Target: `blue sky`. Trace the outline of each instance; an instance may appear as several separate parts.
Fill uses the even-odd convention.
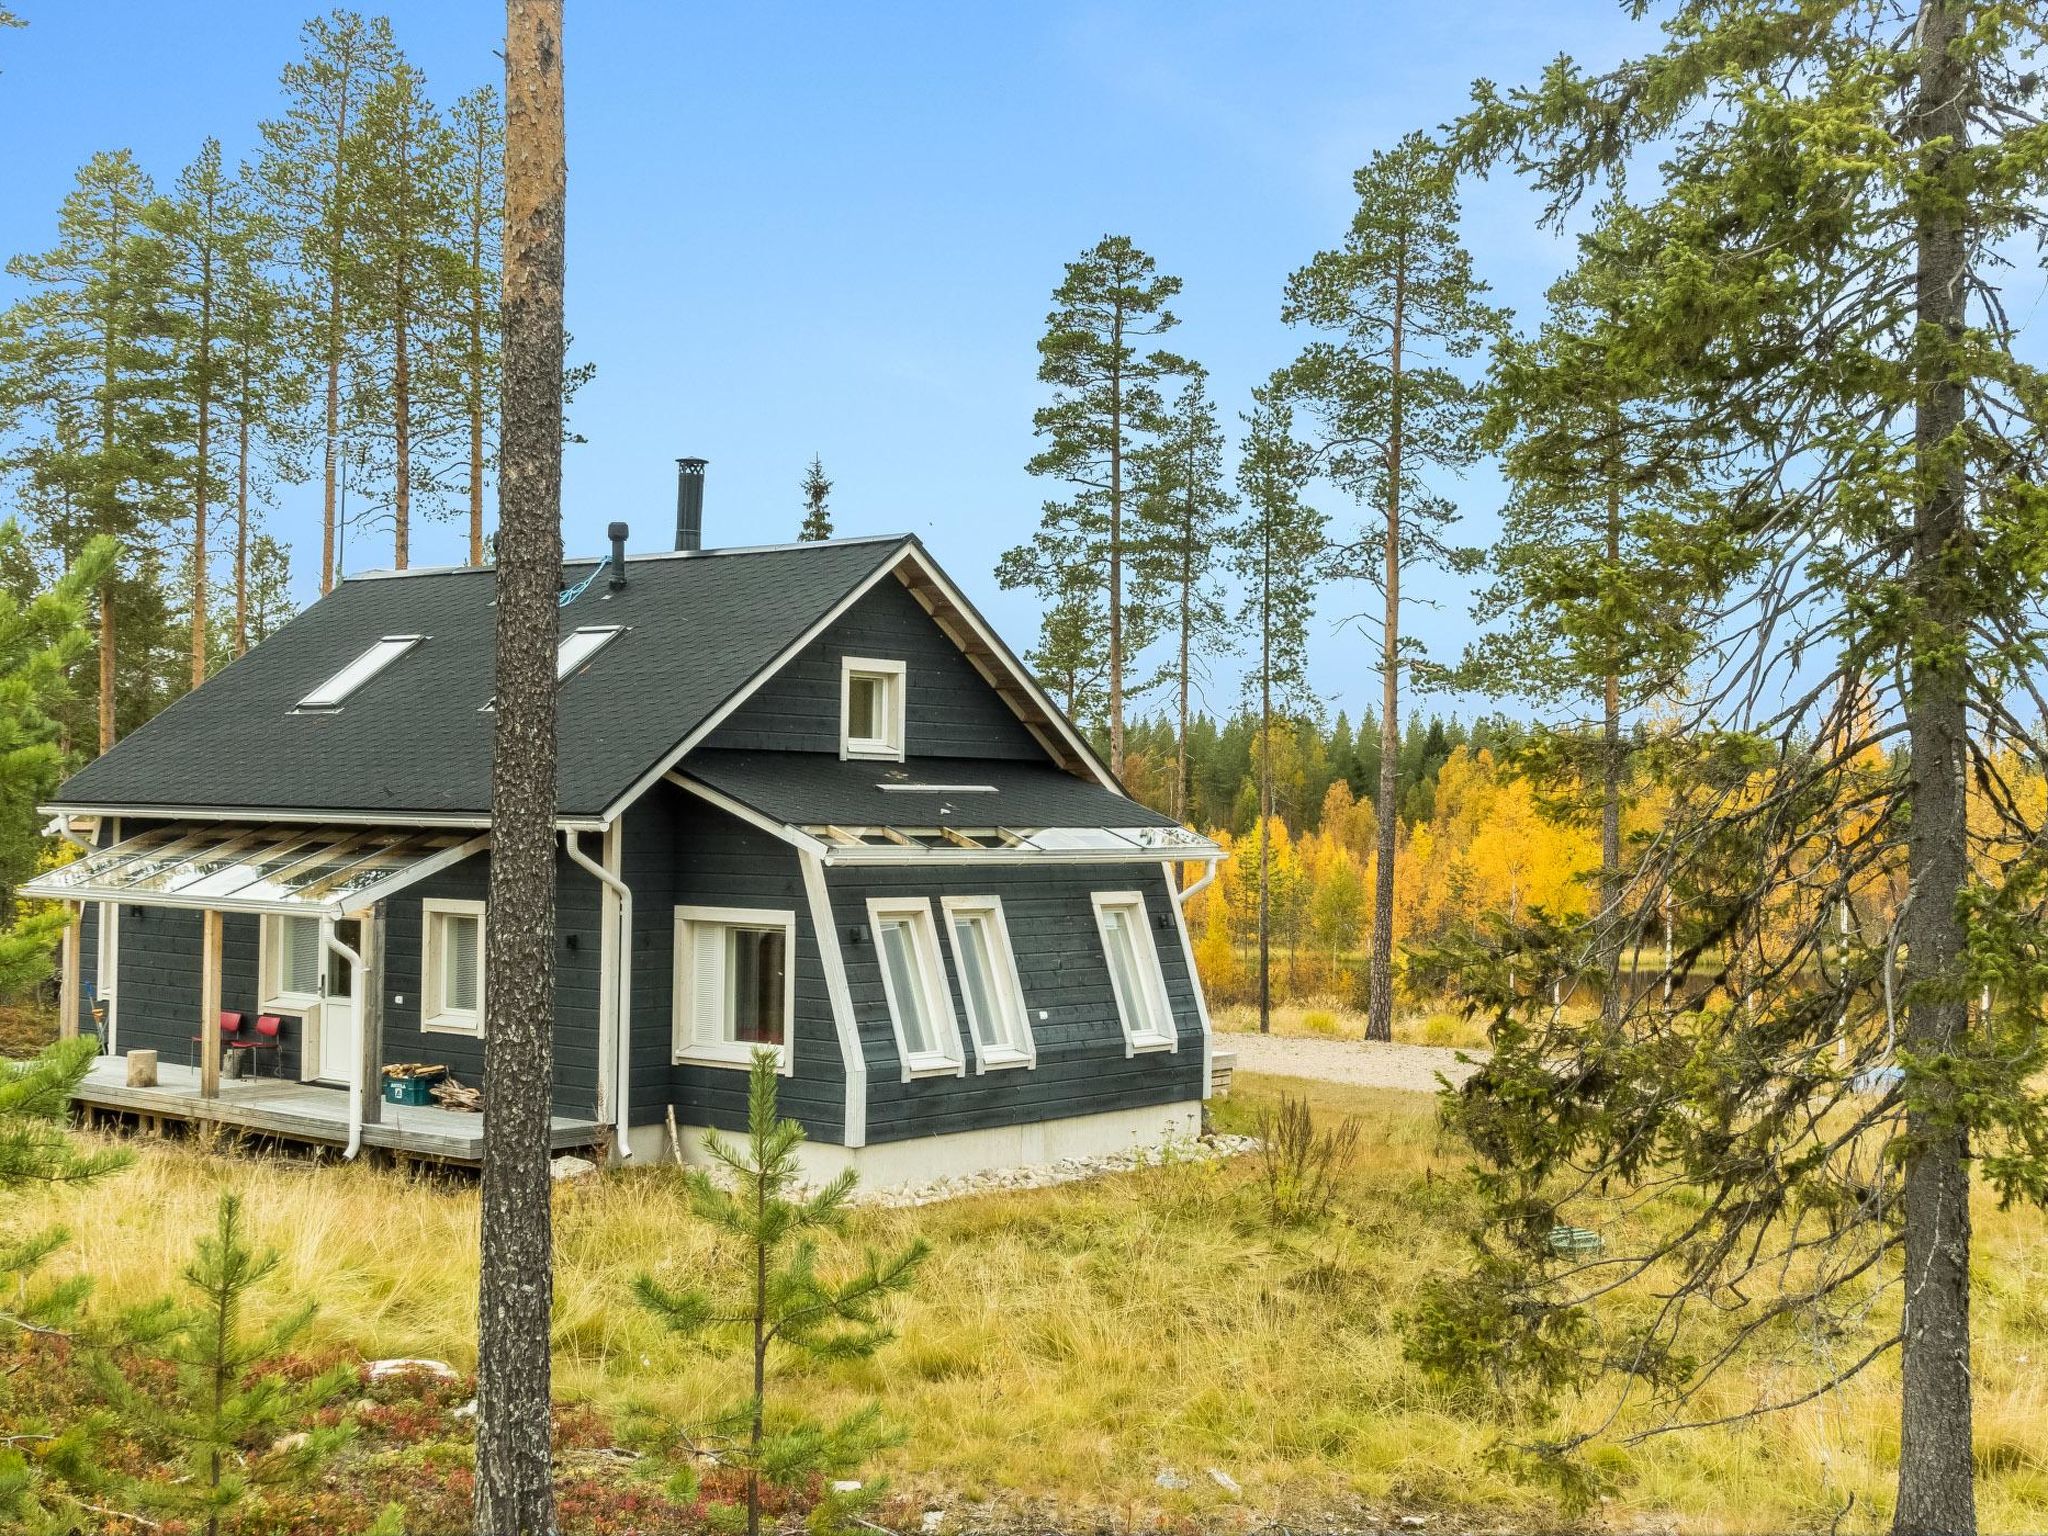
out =
[[[803,464],[823,454],[840,532],[916,531],[1021,650],[1036,630],[1033,600],[995,588],[995,559],[1034,528],[1047,488],[1022,472],[1033,445],[1035,343],[1063,262],[1108,231],[1128,234],[1186,283],[1171,345],[1205,363],[1227,412],[1301,343],[1277,319],[1283,278],[1347,224],[1351,171],[1375,149],[1457,112],[1474,77],[1527,81],[1559,51],[1600,63],[1641,45],[1611,0],[1335,4],[713,5],[571,0],[567,39],[570,175],[569,320],[579,356],[599,366],[573,417],[587,439],[565,463],[564,536],[571,552],[596,552],[611,518],[632,523],[636,548],[667,547],[676,455],[707,456],[707,542],[776,542],[794,536]],[[211,132],[234,158],[250,153],[310,8],[274,0],[188,4],[10,0],[31,25],[0,39],[0,252],[42,249],[74,169],[96,150],[127,147],[165,184]],[[388,6],[402,46],[441,101],[500,74],[501,5],[486,0]],[[1501,301],[1532,314],[1562,255],[1519,190],[1495,183],[1467,195],[1466,236]],[[1342,621],[1372,598],[1338,586],[1327,593],[1312,655],[1318,692],[1355,715],[1375,692],[1369,639]],[[1408,625],[1439,650],[1455,650],[1470,630],[1465,587],[1434,580]],[[318,487],[286,492],[272,525],[295,545],[298,585],[309,598],[317,578]],[[1482,543],[1499,488],[1483,474],[1452,485]],[[416,564],[461,559],[461,530],[452,521],[415,533]],[[389,563],[380,538],[362,534],[349,550],[349,567]],[[1216,708],[1236,703],[1236,670],[1224,661],[1208,692]]]

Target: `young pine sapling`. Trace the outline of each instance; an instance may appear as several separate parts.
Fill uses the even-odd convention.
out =
[[[356,1373],[344,1365],[297,1382],[278,1369],[281,1356],[308,1328],[316,1309],[312,1302],[294,1307],[264,1327],[251,1326],[246,1314],[250,1301],[262,1295],[280,1260],[274,1249],[259,1253],[248,1245],[239,1196],[222,1194],[212,1234],[200,1238],[182,1277],[198,1299],[187,1306],[170,1297],[129,1314],[124,1347],[94,1366],[105,1402],[143,1438],[173,1447],[187,1474],[175,1482],[148,1482],[133,1489],[134,1502],[181,1516],[216,1536],[223,1519],[265,1485],[294,1483],[335,1452],[350,1435],[347,1427],[313,1427],[314,1414],[354,1382]]]
[[[732,1269],[720,1285],[671,1290],[646,1273],[636,1280],[636,1296],[674,1333],[689,1338],[718,1334],[745,1342],[751,1364],[751,1395],[720,1420],[744,1428],[744,1446],[728,1456],[747,1473],[747,1536],[759,1536],[762,1480],[785,1490],[817,1478],[844,1477],[888,1439],[875,1404],[830,1425],[779,1409],[771,1426],[766,1399],[770,1356],[775,1349],[811,1362],[867,1358],[892,1336],[879,1317],[886,1297],[907,1290],[929,1250],[921,1239],[886,1257],[870,1249],[856,1272],[836,1280],[821,1275],[815,1234],[843,1232],[857,1175],[849,1169],[813,1193],[800,1189],[802,1126],[778,1116],[776,1055],[757,1051],[750,1074],[748,1135],[737,1145],[711,1134],[703,1146],[718,1172],[691,1169],[686,1175],[693,1210],[720,1234]],[[872,1483],[856,1492],[831,1492],[811,1520],[813,1530],[834,1529],[874,1502],[881,1489]]]

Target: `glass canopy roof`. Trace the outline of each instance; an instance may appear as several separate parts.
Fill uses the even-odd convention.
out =
[[[963,862],[1058,859],[1079,862],[1146,862],[1203,860],[1221,856],[1222,851],[1212,840],[1181,827],[1094,828],[969,828],[918,826],[865,826],[817,825],[803,829],[826,844],[828,864],[924,863],[949,857]]]
[[[461,831],[184,824],[148,830],[41,875],[21,887],[23,894],[44,899],[334,916],[361,909],[488,845],[487,836]]]

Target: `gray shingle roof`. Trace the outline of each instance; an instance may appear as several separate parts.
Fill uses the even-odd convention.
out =
[[[1015,829],[1173,827],[1172,819],[1098,785],[1087,783],[1050,763],[964,758],[909,758],[902,762],[842,760],[835,755],[698,749],[677,766],[679,771],[785,825],[1009,827]],[[878,788],[881,782],[992,786],[994,793],[909,793]]]
[[[494,571],[471,569],[349,580],[199,689],[179,700],[64,783],[54,799],[66,807],[298,811],[483,817],[488,814],[493,715],[482,709],[492,695]],[[863,581],[898,560],[908,540],[856,540],[628,562],[628,587],[610,595],[603,575],[560,614],[563,633],[583,625],[622,624],[628,628],[561,687],[559,729],[559,807],[565,818],[596,817]],[[291,713],[297,701],[384,635],[428,636],[330,713]],[[567,565],[564,581],[572,586],[593,569],[588,559]]]

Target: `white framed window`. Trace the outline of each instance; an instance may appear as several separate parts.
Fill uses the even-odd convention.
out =
[[[867,904],[886,1001],[906,1077],[965,1074],[965,1057],[939,953],[930,899],[871,898]]]
[[[421,903],[422,939],[421,1026],[426,1031],[478,1035],[483,1034],[484,1004],[485,905],[484,901],[428,898]]]
[[[1176,1050],[1179,1043],[1142,892],[1092,892],[1092,902],[1128,1054],[1148,1050]]]
[[[842,658],[841,717],[841,759],[903,760],[905,750],[905,665],[904,661],[849,657]]]
[[[673,1061],[746,1069],[758,1049],[776,1051],[784,1075],[793,1069],[793,1051],[795,915],[793,911],[683,906],[675,908],[673,1034]]]
[[[102,1002],[111,1002],[117,989],[119,962],[119,929],[120,909],[117,903],[102,902],[97,905],[97,921],[95,967],[95,993]]]
[[[1035,1046],[1001,900],[998,896],[949,896],[941,899],[947,937],[979,1070],[1013,1066],[1035,1066]]]
[[[319,917],[284,914],[266,914],[261,917],[260,956],[262,1007],[265,1011],[302,1012],[319,1003],[322,956]]]
[[[302,698],[295,707],[296,712],[327,712],[339,710],[351,694],[406,653],[426,637],[419,635],[395,635],[384,637]]]

